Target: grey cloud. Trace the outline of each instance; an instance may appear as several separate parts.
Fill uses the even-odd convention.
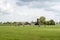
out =
[[[54,6],[54,4],[45,4],[45,1],[44,3],[40,3],[35,5],[30,6],[33,8],[48,8],[52,6]],[[41,5],[40,6],[40,4],[41,4]]]
[[[46,8],[45,10],[50,11],[57,12],[55,13],[60,13],[60,11],[55,10],[51,8]]]
[[[60,16],[60,11],[55,10],[51,8],[45,8],[46,11],[50,11],[55,13],[53,14],[57,14],[55,15]]]
[[[60,0],[18,0],[16,3],[17,5],[19,5],[19,6],[23,6],[25,5],[28,6],[29,8],[42,8],[45,9],[46,11],[52,11],[57,13],[60,13],[60,11],[57,11],[57,10],[51,9],[50,7],[55,5],[55,2],[60,2]],[[37,3],[35,4],[32,3],[33,1]],[[46,2],[50,2],[46,4]],[[32,3],[31,5],[30,3]],[[54,2],[54,3],[53,2]],[[38,4],[37,4],[38,3]],[[41,4],[41,5],[40,5]]]
[[[35,0],[18,0],[20,1],[27,2],[31,2]]]
[[[37,2],[37,0],[18,0],[16,3],[16,4],[21,6],[26,5],[30,5],[28,4],[32,2],[35,1]]]
[[[38,1],[43,2],[47,1],[54,2],[60,2],[60,0],[19,0],[22,1],[27,2]]]
[[[25,5],[29,5],[29,3],[33,2],[36,1],[34,2],[39,2],[43,4],[43,3],[47,2],[51,2],[49,3],[54,2],[60,2],[60,0],[19,0],[15,3],[22,6]]]
[[[11,14],[9,12],[5,10],[6,11],[2,10],[4,11],[0,10],[0,14],[5,15]]]
[[[33,2],[34,1],[36,2],[36,4],[34,4],[32,3],[32,5],[31,6],[29,6],[29,8],[40,8],[40,9],[43,8],[44,10],[46,10],[46,11],[52,11],[52,12],[60,13],[60,11],[58,11],[50,8],[50,7],[55,5],[55,2],[60,2],[60,0],[20,0],[20,3],[18,1],[19,5],[22,5],[23,6],[23,5],[30,5],[29,3]],[[46,4],[46,2],[50,2]],[[38,2],[39,2],[39,3]],[[54,2],[54,3],[53,3]],[[38,3],[38,4],[37,3]],[[41,4],[41,5],[40,5]]]
[[[19,1],[15,3],[19,6],[30,5],[28,4],[30,3],[26,2]]]
[[[19,5],[19,6],[30,5],[30,3],[32,3],[32,6],[29,6],[33,8],[45,8],[45,7],[53,6],[54,4],[52,4],[52,2],[50,4],[45,4],[46,3],[46,1],[48,1],[48,0],[18,0],[16,3],[17,5]],[[34,5],[32,2],[34,1],[34,2],[36,2],[36,4]],[[39,3],[38,5],[37,3]],[[41,4],[41,5],[40,5]]]

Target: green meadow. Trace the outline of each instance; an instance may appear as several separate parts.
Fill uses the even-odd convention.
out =
[[[0,26],[0,40],[60,40],[60,25],[49,25],[51,26],[47,25],[49,26],[45,25],[44,27],[44,25],[39,27],[37,26],[32,26],[26,25],[28,26]]]

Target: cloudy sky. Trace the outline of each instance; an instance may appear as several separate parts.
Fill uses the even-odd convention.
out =
[[[5,22],[10,21],[14,22],[12,21],[19,21],[23,22],[26,21],[30,22],[33,21],[37,21],[35,20],[41,16],[44,16],[48,19],[46,20],[53,19],[57,22],[58,21],[60,21],[60,0],[0,0],[0,22]]]

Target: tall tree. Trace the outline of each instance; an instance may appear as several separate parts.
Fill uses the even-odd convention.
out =
[[[37,17],[37,23],[36,21],[35,25],[39,25],[39,19]]]
[[[45,19],[47,19],[43,16],[41,16],[40,19],[40,23],[41,25],[45,24]]]

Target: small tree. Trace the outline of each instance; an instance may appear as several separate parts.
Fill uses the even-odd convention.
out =
[[[24,25],[30,25],[30,23],[29,22],[25,22]]]
[[[49,24],[51,25],[55,25],[55,21],[53,20],[49,20]]]

